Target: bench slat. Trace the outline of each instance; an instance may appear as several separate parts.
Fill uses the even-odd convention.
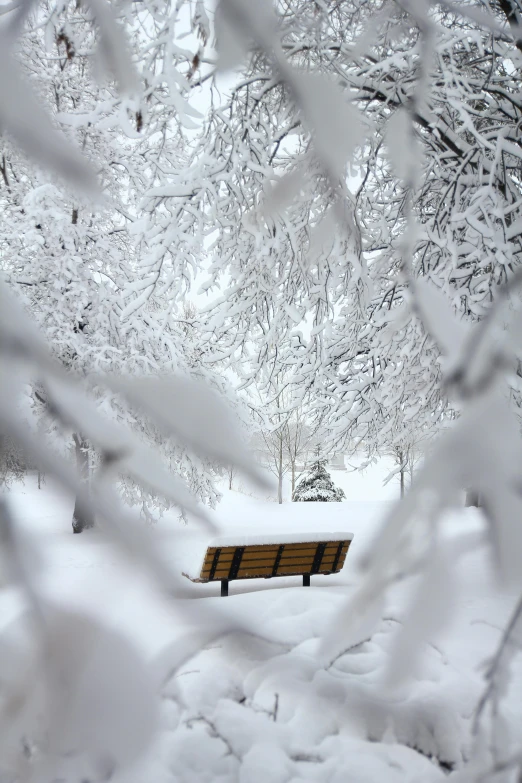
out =
[[[245,551],[251,552],[260,551],[272,551],[277,552],[280,545],[276,543],[272,544],[244,545]],[[293,548],[310,549],[315,550],[318,542],[295,542],[282,545],[287,549]],[[209,547],[207,550],[207,554],[213,555],[216,549],[219,548],[222,553],[233,552],[238,548],[235,546],[224,546],[222,547]],[[339,542],[324,542],[328,544],[336,544]]]

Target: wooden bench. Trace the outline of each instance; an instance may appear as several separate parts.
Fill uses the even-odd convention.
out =
[[[249,537],[239,542],[240,536],[235,539],[217,539],[211,542],[206,551],[199,577],[192,577],[185,573],[182,574],[193,582],[201,583],[221,581],[221,596],[227,596],[229,582],[240,579],[267,578],[302,575],[303,579],[303,586],[310,586],[310,577],[315,574],[328,575],[341,571],[353,537],[353,533],[337,533],[327,534],[321,533],[298,536]]]

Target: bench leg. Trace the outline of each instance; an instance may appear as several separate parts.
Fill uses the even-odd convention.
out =
[[[224,579],[222,580],[221,581],[221,596],[223,597],[228,596],[228,580]]]
[[[303,577],[303,586],[310,586],[310,574],[304,574]]]

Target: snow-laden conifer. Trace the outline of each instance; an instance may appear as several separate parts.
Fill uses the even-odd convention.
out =
[[[325,461],[317,458],[305,475],[299,482],[295,490],[293,497],[294,502],[340,502],[345,499],[345,494],[343,490],[335,486],[330,475],[327,471],[325,465]]]

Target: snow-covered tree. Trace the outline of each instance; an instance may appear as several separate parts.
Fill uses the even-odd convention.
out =
[[[218,295],[208,309],[208,330],[220,356],[236,365],[246,383],[255,381],[261,367],[293,367],[297,398],[311,390],[338,446],[363,439],[368,448],[376,450],[393,430],[400,440],[404,424],[414,420],[420,431],[435,431],[448,414],[448,398],[441,386],[439,350],[427,336],[417,310],[410,308],[411,280],[427,278],[448,296],[462,320],[480,320],[499,286],[519,264],[519,151],[514,139],[519,118],[518,86],[519,48],[509,29],[516,15],[510,3],[484,4],[491,15],[482,17],[444,5],[431,12],[426,4],[351,1],[331,8],[294,0],[279,7],[269,24],[230,0],[217,9],[223,40],[234,33],[251,41],[234,63],[233,85],[223,99],[214,87],[209,64],[204,74],[214,99],[190,168],[162,173],[162,184],[146,194],[152,212],[156,203],[170,204],[187,231],[162,238],[184,258],[207,231],[213,238],[208,281],[203,288]],[[268,24],[279,31],[276,50],[266,45]],[[168,262],[161,268],[160,279],[169,280]],[[223,65],[230,65],[223,48]]]
[[[334,325],[328,353],[334,372],[325,385],[325,411],[338,436],[356,434],[372,448],[399,447],[412,421],[419,433],[434,431],[451,413],[442,384],[438,349],[426,335],[419,308],[411,305],[415,279],[425,278],[446,295],[462,321],[479,321],[495,299],[500,285],[519,267],[521,247],[516,227],[520,208],[519,151],[511,142],[513,123],[518,122],[517,86],[520,55],[516,42],[507,42],[502,32],[513,21],[509,3],[487,5],[493,16],[485,30],[478,27],[472,14],[469,18],[452,10],[429,14],[425,8],[385,4],[358,52],[363,62],[341,66],[348,89],[373,122],[375,131],[361,158],[361,182],[356,192],[368,270],[368,289],[372,292],[362,312],[357,309],[358,301],[347,301]],[[508,50],[515,66],[504,67]]]
[[[311,450],[315,434],[310,424],[307,414],[307,407],[301,403],[301,397],[296,401],[295,387],[291,370],[281,370],[268,374],[262,373],[255,386],[257,395],[249,394],[248,398],[255,424],[255,431],[252,437],[253,444],[262,455],[264,463],[277,478],[278,486],[278,503],[283,503],[283,480],[286,475],[290,474],[292,495],[295,489],[296,471],[298,460],[304,457]]]
[[[67,137],[79,144],[99,173],[105,199],[95,204],[62,188],[21,156],[9,141],[3,139],[1,152],[3,184],[0,199],[4,228],[0,241],[0,262],[5,281],[15,290],[41,328],[59,361],[70,370],[85,376],[107,372],[134,375],[162,374],[173,370],[207,380],[222,391],[227,387],[203,362],[195,334],[187,335],[187,315],[166,289],[142,300],[138,312],[133,303],[141,297],[143,278],[141,270],[148,264],[150,225],[138,231],[142,188],[154,184],[158,167],[180,155],[179,121],[181,102],[172,107],[153,90],[162,91],[166,75],[154,57],[140,62],[149,91],[146,111],[130,100],[122,101],[111,81],[100,84],[91,64],[97,41],[95,27],[88,8],[67,2],[59,8],[44,2],[31,17],[20,46],[20,61],[48,109]],[[213,506],[220,495],[213,486],[214,467],[164,438],[145,421],[127,411],[114,395],[101,395],[98,388],[98,404],[120,421],[125,420],[144,440],[159,447],[166,463],[186,480],[197,497]],[[137,16],[127,18],[129,37],[137,59],[150,42],[148,35],[160,24],[161,15],[145,3]],[[72,432],[72,441],[79,474],[87,484],[98,457],[82,432]],[[146,514],[159,502],[127,480],[123,481],[124,496],[130,503],[138,503]],[[77,503],[73,513],[73,528],[76,533],[93,524]],[[36,407],[47,406],[46,395],[38,393]],[[172,79],[169,88],[177,92]]]
[[[26,465],[23,454],[18,444],[11,438],[5,438],[0,453],[0,487],[4,488],[14,481],[18,481],[22,480],[26,469]]]
[[[317,440],[317,434],[312,428],[304,406],[292,407],[284,434],[284,444],[288,457],[290,465],[291,489],[292,496],[295,489],[297,476],[298,464],[302,460],[306,465],[306,459],[308,455],[313,449]]]
[[[283,480],[291,468],[291,461],[288,446],[288,423],[289,411],[285,405],[285,386],[281,384],[281,376],[272,377],[265,388],[268,398],[260,403],[255,416],[256,422],[256,427],[251,439],[252,444],[260,454],[263,462],[277,479],[277,500],[279,504],[283,504]]]
[[[308,470],[298,483],[292,497],[294,502],[340,502],[346,498],[344,491],[340,488],[335,487],[330,475],[326,469],[325,460],[318,458],[311,465]]]

